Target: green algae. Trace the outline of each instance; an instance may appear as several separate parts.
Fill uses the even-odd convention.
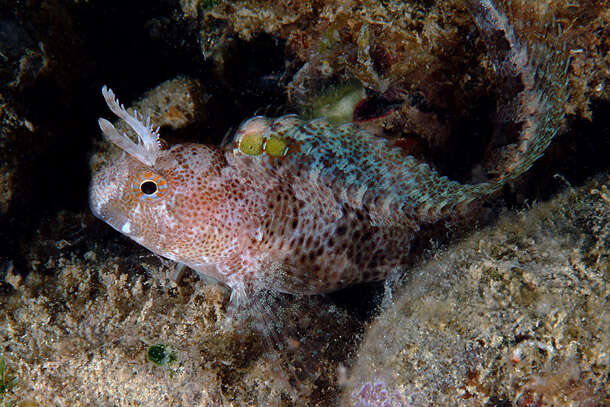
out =
[[[204,11],[206,11],[212,9],[221,3],[221,0],[203,0],[200,5],[201,9]]]
[[[301,112],[304,117],[313,119],[319,117],[324,117],[332,123],[339,124],[351,121],[354,109],[358,102],[362,100],[366,96],[363,86],[357,81],[349,81],[344,83],[327,87],[305,104]]]
[[[158,366],[166,367],[169,366],[178,360],[177,352],[172,349],[166,345],[162,344],[157,344],[150,347],[147,352],[147,359],[153,363]]]
[[[17,382],[17,377],[13,376],[10,369],[4,356],[0,356],[0,407],[8,407],[13,405],[6,397],[11,390],[16,386]]]

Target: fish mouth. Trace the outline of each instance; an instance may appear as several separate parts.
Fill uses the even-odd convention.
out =
[[[90,183],[88,201],[90,209],[95,216],[100,219],[105,220],[105,208],[112,198],[113,192],[109,186],[111,180],[110,180],[108,168],[105,168],[95,174]]]
[[[88,199],[89,207],[93,215],[114,227],[118,231],[127,220],[125,216],[112,209],[115,203],[120,200],[121,190],[118,180],[118,175],[115,167],[110,166],[104,168],[93,176],[89,189],[89,194]]]
[[[103,221],[122,234],[129,235],[133,231],[130,223],[127,217],[112,210],[112,198],[107,197],[105,189],[100,189],[97,185],[91,184],[89,192],[89,206],[92,213],[95,217]]]

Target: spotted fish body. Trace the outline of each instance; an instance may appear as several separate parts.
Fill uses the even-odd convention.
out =
[[[128,155],[96,176],[92,193],[92,207],[95,214],[155,253],[186,264],[199,272],[210,275],[232,286],[242,284],[245,278],[286,292],[317,293],[332,291],[357,282],[383,279],[392,268],[404,263],[409,253],[409,245],[421,222],[432,221],[470,197],[460,185],[436,174],[426,164],[420,164],[397,148],[391,148],[384,139],[375,138],[351,125],[335,127],[322,120],[305,122],[292,115],[275,119],[256,117],[243,124],[237,133],[238,139],[246,135],[263,133],[262,140],[278,137],[286,141],[288,151],[280,157],[244,154],[239,148],[224,148],[195,144],[182,144],[159,152],[153,167],[149,167]],[[154,182],[158,187],[152,195],[143,192],[146,182]],[[448,203],[438,206],[429,204],[442,195]],[[99,194],[95,188],[118,184],[119,188],[101,188]],[[127,182],[120,182],[116,176],[126,177]]]
[[[515,160],[498,180],[476,185],[464,185],[448,179],[385,140],[375,137],[351,124],[335,126],[322,119],[306,121],[292,115],[272,119],[258,116],[244,122],[236,132],[233,143],[227,146],[182,144],[162,149],[156,130],[136,114],[129,114],[118,102],[112,92],[104,87],[103,94],[110,109],[133,128],[140,140],[137,144],[118,132],[108,121],[100,118],[100,125],[106,137],[125,151],[121,158],[110,163],[94,177],[90,191],[90,204],[94,214],[118,230],[159,255],[186,264],[200,273],[216,278],[238,291],[261,288],[284,292],[312,294],[333,291],[355,283],[383,279],[393,270],[407,262],[412,241],[422,226],[466,213],[472,202],[480,202],[528,169],[544,151],[557,131],[563,118],[562,105],[565,100],[565,61],[543,74],[540,65],[549,66],[550,57],[528,56],[528,48],[519,44],[505,17],[488,1],[474,2],[473,13],[484,34],[491,38],[494,31],[501,31],[510,45],[500,63],[504,72],[520,78],[524,84],[515,107],[522,129]]]

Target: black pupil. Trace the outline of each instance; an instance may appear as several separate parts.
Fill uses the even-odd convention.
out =
[[[149,195],[154,194],[157,190],[157,186],[155,182],[150,180],[146,180],[148,181],[145,181],[140,185],[141,191],[145,194]]]

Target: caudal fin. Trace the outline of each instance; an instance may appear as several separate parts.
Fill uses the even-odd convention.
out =
[[[515,179],[528,170],[537,159],[541,157],[561,127],[565,116],[565,105],[568,98],[568,73],[569,59],[567,55],[565,44],[561,39],[561,27],[555,20],[545,28],[544,42],[539,42],[520,40],[514,28],[517,23],[513,21],[490,0],[477,0],[471,2],[470,7],[474,18],[487,45],[498,76],[498,82],[502,87],[502,102],[497,111],[498,132],[510,128],[517,129],[518,135],[515,143],[510,146],[497,167],[498,178],[493,182],[481,185],[480,192],[489,193],[496,191],[506,183]],[[510,14],[511,3],[502,2]],[[509,122],[511,126],[502,126]]]

